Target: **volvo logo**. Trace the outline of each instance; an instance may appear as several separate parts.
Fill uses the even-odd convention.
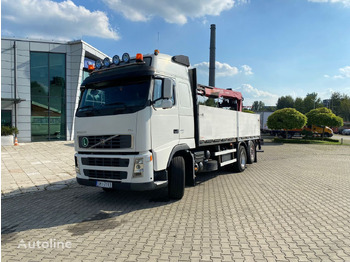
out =
[[[89,141],[87,137],[83,137],[81,141],[81,143],[82,147],[86,148],[89,144]]]

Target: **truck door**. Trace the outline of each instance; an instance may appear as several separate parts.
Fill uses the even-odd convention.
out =
[[[194,139],[194,123],[193,114],[192,97],[189,84],[184,82],[180,82],[177,86],[178,102],[179,110],[179,114],[180,136],[180,143],[188,143],[188,141],[183,140]]]
[[[155,155],[155,160],[154,165],[155,170],[165,169],[170,154],[172,150],[175,146],[179,144],[179,119],[178,104],[177,99],[175,96],[175,86],[174,89],[172,100],[172,108],[162,109],[162,100],[156,100],[162,97],[162,87],[164,79],[160,78],[156,78],[154,81],[153,88],[152,101],[156,101],[152,106],[151,128],[152,150]]]

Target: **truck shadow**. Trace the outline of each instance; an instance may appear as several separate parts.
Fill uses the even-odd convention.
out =
[[[178,201],[168,198],[167,188],[160,189],[152,191],[136,192],[128,191],[105,192],[100,188],[73,185],[59,190],[48,190],[32,193],[23,194],[3,199],[1,207],[2,215],[1,219],[2,223],[2,242],[7,243],[17,240],[17,234],[21,232],[36,229],[53,228],[66,225],[65,229],[72,236],[79,236],[87,234],[92,231],[101,231],[110,230],[120,226],[125,223],[133,223],[120,216],[140,210],[155,208],[166,205],[170,205]],[[222,171],[200,174],[196,179],[196,186],[200,186],[204,183],[218,176],[232,174],[232,172]]]
[[[50,228],[59,226],[68,225],[67,230],[73,235],[82,235],[89,232],[96,223],[100,223],[99,230],[107,230],[118,226],[126,222],[118,217],[128,213],[143,209],[148,209],[157,207],[175,202],[167,197],[167,190],[161,189],[152,191],[140,192],[132,192],[124,191],[108,193],[99,188],[77,186],[54,191],[45,191],[22,195],[2,200],[1,211],[2,209],[2,241],[7,242],[14,238],[16,233],[29,230],[36,229]]]

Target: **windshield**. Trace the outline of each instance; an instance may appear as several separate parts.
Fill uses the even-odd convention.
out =
[[[104,82],[88,85],[82,90],[81,99],[76,115],[78,117],[100,116],[105,115],[109,115],[133,113],[142,109],[147,105],[150,83],[150,78],[134,80],[127,79]]]

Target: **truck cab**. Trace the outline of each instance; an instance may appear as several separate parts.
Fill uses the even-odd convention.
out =
[[[77,181],[81,184],[100,186],[106,188],[144,190],[168,185],[164,175],[168,162],[168,157],[177,145],[186,144],[186,147],[191,148],[195,146],[194,137],[193,110],[188,69],[189,62],[184,56],[173,57],[157,53],[128,61],[121,61],[114,67],[110,67],[94,72],[82,83],[79,107],[76,112],[75,127],[75,140]]]

